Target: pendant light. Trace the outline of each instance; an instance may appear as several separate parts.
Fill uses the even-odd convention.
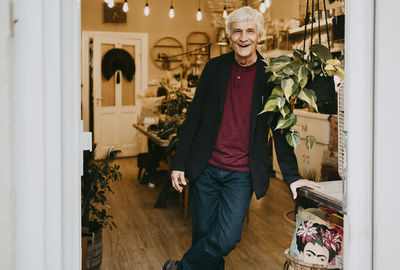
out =
[[[108,5],[109,8],[113,8],[114,6],[114,0],[109,0],[107,1]]]
[[[224,7],[222,17],[225,19],[227,16],[227,9],[225,4]]]
[[[199,1],[199,6],[196,16],[197,21],[201,21],[202,19],[202,14],[200,6],[200,0]]]
[[[146,0],[145,9],[144,7],[144,12],[145,16],[148,16],[150,12],[150,9],[148,4],[148,0]]]
[[[264,2],[265,1],[261,2],[259,9],[261,13],[265,13],[266,9],[266,7]]]
[[[171,0],[171,4],[169,12],[169,16],[170,18],[174,18],[174,14],[175,16],[174,11],[173,4],[173,0]]]
[[[268,9],[271,5],[271,0],[265,0],[264,4],[266,9]]]
[[[123,9],[122,7],[123,12],[127,13],[129,9],[127,0],[124,0]]]

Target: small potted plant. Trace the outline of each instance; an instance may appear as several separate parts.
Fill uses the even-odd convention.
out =
[[[270,112],[276,112],[270,114],[269,121],[270,126],[274,130],[280,129],[285,135],[287,141],[292,147],[296,148],[300,142],[300,136],[299,132],[290,129],[296,124],[297,120],[294,110],[297,103],[301,101],[314,110],[318,112],[317,99],[316,90],[322,91],[323,89],[315,89],[315,81],[321,77],[332,79],[330,78],[336,75],[343,81],[344,73],[341,60],[333,59],[329,49],[320,44],[315,44],[310,47],[310,53],[307,55],[305,51],[294,49],[292,57],[284,55],[273,59],[265,71],[273,73],[269,77],[268,82],[274,85],[272,92],[261,113]],[[316,139],[309,135],[306,139],[307,148],[311,148]],[[275,116],[279,116],[277,120],[273,121]]]
[[[103,160],[94,161],[94,152],[84,151],[84,173],[81,180],[81,197],[82,229],[83,253],[82,260],[83,269],[99,269],[101,263],[102,253],[102,229],[107,228],[112,229],[116,227],[112,216],[107,212],[107,208],[111,208],[108,203],[107,198],[107,193],[113,193],[110,185],[113,182],[121,181],[122,176],[119,165],[115,164],[111,165],[110,162],[114,159],[116,151],[109,152]]]

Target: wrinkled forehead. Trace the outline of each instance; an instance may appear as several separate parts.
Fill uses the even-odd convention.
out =
[[[246,20],[248,21],[244,21],[232,22],[230,25],[230,29],[233,30],[238,29],[243,30],[252,29],[256,31],[258,30],[257,28],[257,24],[253,21],[255,20]]]

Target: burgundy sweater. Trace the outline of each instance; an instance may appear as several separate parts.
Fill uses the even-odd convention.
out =
[[[246,67],[241,67],[234,61],[232,65],[228,86],[222,121],[219,131],[217,141],[210,159],[208,163],[211,165],[221,169],[240,172],[250,172],[249,157],[250,129],[250,118],[252,98],[257,64]]]

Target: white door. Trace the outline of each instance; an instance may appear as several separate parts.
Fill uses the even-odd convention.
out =
[[[141,56],[147,56],[147,51],[144,53],[141,39],[133,37],[129,38],[111,34],[110,36],[93,37],[93,98],[94,128],[94,143],[97,144],[95,155],[96,159],[103,158],[108,151],[119,150],[119,156],[131,156],[136,155],[141,152],[143,144],[141,137],[136,136],[137,131],[132,126],[137,120],[140,105],[138,96],[142,95],[145,82],[141,73],[145,71]],[[101,67],[104,55],[110,50],[115,48],[123,49],[128,52],[134,60],[135,66],[135,72],[131,82],[124,76],[121,71],[116,71],[112,77],[108,80],[103,76]]]

